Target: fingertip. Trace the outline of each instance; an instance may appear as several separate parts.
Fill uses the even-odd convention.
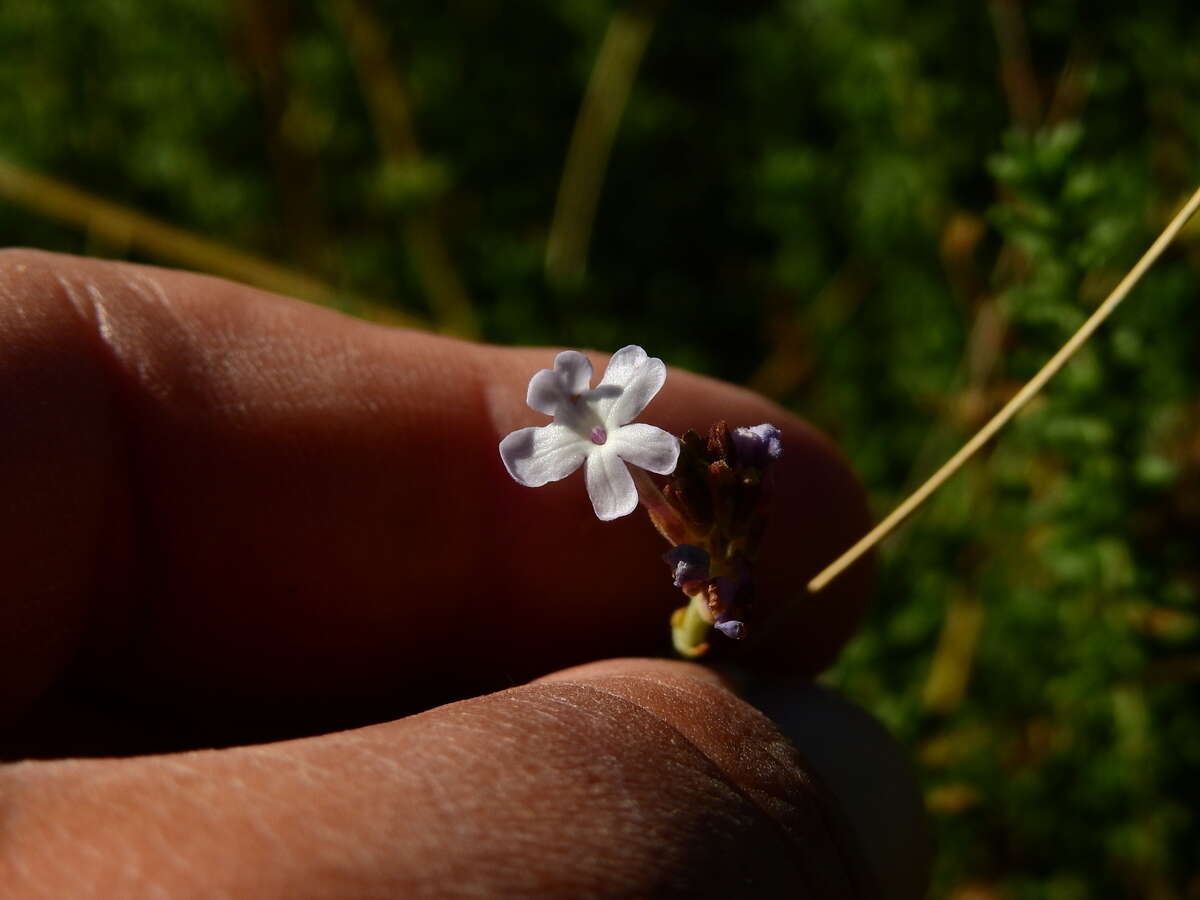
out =
[[[891,865],[902,875],[920,874],[919,866],[905,866],[897,857],[906,837],[883,837],[872,817],[871,799],[856,783],[855,779],[885,793],[879,812],[885,822],[913,825],[912,806],[891,799],[915,794],[915,781],[900,763],[897,745],[866,714],[832,700],[805,684],[779,681],[779,689],[730,669],[722,671],[694,663],[655,659],[611,659],[556,672],[539,679],[539,683],[586,687],[628,700],[674,728],[795,842],[801,870],[818,880],[817,896],[866,896],[892,876]],[[882,895],[913,900],[917,895],[894,891],[889,885]],[[783,713],[784,729],[763,714]],[[813,722],[824,722],[828,728],[817,736]],[[741,690],[749,690],[753,703],[739,697]],[[870,746],[856,746],[863,738],[873,742]],[[808,757],[809,750],[815,751],[816,765]],[[829,761],[844,754],[839,765]]]
[[[926,896],[932,863],[932,846],[928,820],[916,775],[904,749],[875,718],[830,689],[800,677],[765,677],[726,667],[721,669],[682,661],[625,658],[605,660],[555,672],[538,680],[543,683],[586,685],[629,699],[668,722],[717,764],[739,787],[753,795],[796,803],[812,802],[811,795],[797,801],[797,795],[816,787],[817,802],[826,804],[826,823],[847,870],[857,870],[858,883],[883,897],[912,900]]]
[[[806,423],[794,421],[792,430],[783,429],[783,456],[776,464],[775,498],[758,562],[758,576],[767,593],[768,619],[738,648],[737,661],[749,667],[785,674],[813,675],[828,667],[862,623],[874,585],[875,557],[869,553],[817,595],[807,591],[808,581],[869,529],[871,519],[865,490],[842,454],[827,437]]]

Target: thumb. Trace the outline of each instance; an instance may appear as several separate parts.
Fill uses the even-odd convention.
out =
[[[723,896],[857,898],[875,894],[836,802],[768,719],[732,695],[710,671],[684,663],[624,659],[568,670],[528,685],[442,707],[384,725],[276,744],[120,760],[71,760],[0,767],[7,837],[0,859],[0,881],[19,896],[253,896],[258,897],[453,896]]]

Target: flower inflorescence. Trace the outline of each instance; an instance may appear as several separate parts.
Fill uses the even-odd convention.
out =
[[[707,653],[712,630],[736,641],[745,637],[756,602],[751,568],[765,527],[769,468],[782,452],[779,429],[767,424],[730,430],[723,421],[712,426],[705,438],[690,430],[680,440],[658,427],[632,422],[665,384],[666,365],[632,344],[614,353],[598,386],[591,388],[592,365],[584,354],[571,350],[558,353],[552,369],[539,370],[530,380],[526,401],[533,410],[554,417],[550,424],[517,429],[500,441],[499,452],[507,471],[519,484],[534,487],[565,478],[583,465],[588,493],[597,517],[606,522],[631,513],[641,500],[657,530],[673,547],[664,556],[675,582],[689,602],[672,616],[673,645],[680,654],[693,658]],[[642,470],[670,476],[661,492]]]

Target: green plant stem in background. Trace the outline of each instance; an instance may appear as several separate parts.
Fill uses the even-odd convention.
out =
[[[614,141],[638,71],[664,2],[640,2],[619,11],[612,17],[599,50],[570,141],[546,246],[545,267],[548,278],[554,283],[567,284],[580,281],[585,275],[592,229]]]
[[[161,261],[236,280],[267,290],[333,307],[371,321],[427,330],[429,326],[424,321],[379,303],[342,292],[314,278],[152,218],[4,160],[0,159],[0,198],[50,218],[79,227],[113,245],[131,247]]]
[[[422,155],[416,136],[408,93],[389,49],[384,27],[367,0],[335,0],[333,5],[351,52],[386,166],[395,173],[420,169]],[[453,262],[438,220],[435,206],[410,210],[405,214],[402,229],[409,256],[440,330],[463,337],[479,337],[479,325],[470,298]]]

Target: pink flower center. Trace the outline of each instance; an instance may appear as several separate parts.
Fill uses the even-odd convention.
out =
[[[590,433],[590,440],[597,445],[602,445],[606,443],[607,439],[607,431],[601,426],[595,426]]]

